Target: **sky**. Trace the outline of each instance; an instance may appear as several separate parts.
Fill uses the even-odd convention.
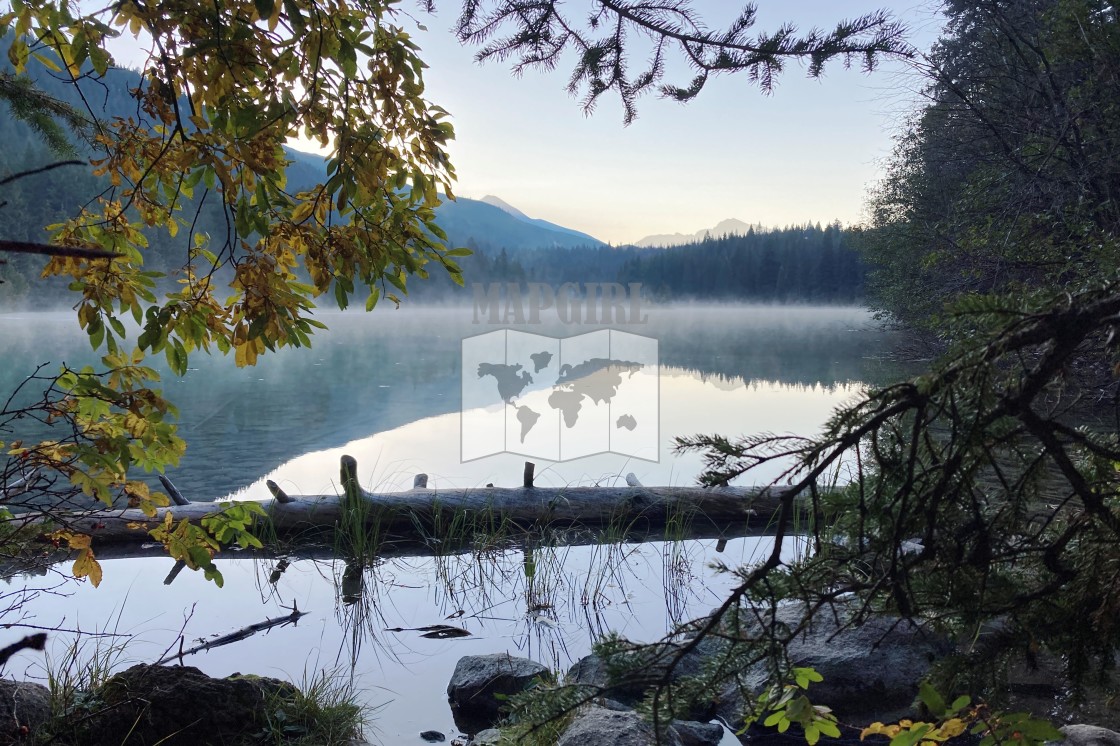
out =
[[[511,74],[508,63],[475,63],[473,49],[461,46],[450,29],[462,0],[441,0],[442,14],[427,15],[412,2],[403,2],[399,22],[413,32],[425,63],[426,98],[450,112],[457,135],[449,150],[457,175],[456,195],[475,199],[494,194],[527,214],[621,245],[652,234],[696,233],[729,218],[771,227],[835,221],[848,225],[862,221],[868,187],[875,180],[903,122],[921,103],[916,91],[921,81],[903,61],[886,61],[871,75],[832,61],[820,79],[809,79],[800,64],[790,63],[770,95],[763,94],[742,74],[712,78],[698,98],[686,105],[649,95],[639,101],[637,120],[625,127],[620,103],[608,93],[589,117],[565,89],[572,66],[562,61],[553,72],[528,71],[520,78]],[[940,28],[936,0],[759,0],[757,31],[773,31],[787,21],[802,29],[835,27],[836,22],[886,8],[911,27],[910,43],[927,50]],[[743,0],[693,0],[711,28],[731,20],[743,6]],[[136,42],[123,42],[113,51],[121,63],[138,65]],[[680,75],[665,81],[686,84],[693,74],[683,65]],[[292,142],[297,149],[318,150],[313,143]]]
[[[428,99],[451,112],[457,136],[449,151],[458,176],[457,195],[476,199],[495,194],[532,217],[542,218],[618,245],[655,233],[694,233],[729,217],[769,226],[838,221],[848,225],[861,221],[868,186],[876,177],[903,120],[918,104],[916,78],[903,63],[887,63],[870,75],[834,61],[821,79],[809,79],[800,65],[790,64],[771,95],[764,95],[742,75],[713,79],[695,101],[684,105],[650,95],[639,101],[638,120],[626,127],[617,100],[605,95],[592,116],[585,116],[579,101],[565,91],[570,65],[548,73],[529,72],[517,79],[505,63],[475,63],[472,50],[461,46],[450,31],[456,3],[445,0],[443,15],[418,17],[429,31],[415,34],[429,68],[425,73]],[[924,49],[937,36],[937,17],[930,5],[862,0],[760,0],[758,30],[772,31],[788,20],[803,29],[833,27],[836,22],[880,8],[888,8],[912,27],[911,42]],[[730,18],[743,4],[729,0],[696,0],[695,6],[715,23]]]

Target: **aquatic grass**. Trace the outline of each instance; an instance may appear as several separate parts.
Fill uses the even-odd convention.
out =
[[[296,694],[271,694],[266,702],[266,724],[256,738],[255,743],[282,746],[347,746],[361,737],[372,714],[359,704],[358,693],[344,674],[338,669],[332,671],[321,670],[309,676],[305,670],[303,681],[298,685]]]
[[[679,499],[674,501],[667,506],[663,531],[663,535],[666,541],[677,543],[683,542],[691,533],[694,521],[699,512],[697,507]]]
[[[43,664],[50,708],[48,720],[38,735],[42,742],[66,742],[66,734],[72,734],[84,724],[89,713],[97,711],[100,701],[97,691],[107,680],[124,666],[127,647],[133,636],[117,632],[115,628],[111,631],[97,631],[90,633],[78,633],[60,653],[46,652]],[[119,625],[124,603],[116,613],[115,625]]]
[[[694,589],[698,579],[693,570],[694,563],[693,550],[682,542],[665,542],[662,548],[661,556],[662,564],[662,581],[666,613],[669,630],[678,627],[687,621],[688,601],[690,595],[696,597]]]

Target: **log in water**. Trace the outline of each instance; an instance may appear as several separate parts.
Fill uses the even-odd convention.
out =
[[[267,515],[267,529],[279,537],[292,537],[308,531],[335,531],[343,527],[420,540],[461,538],[474,532],[497,532],[538,528],[596,528],[621,533],[667,528],[689,533],[743,535],[745,526],[762,533],[773,519],[784,499],[793,499],[788,487],[647,487],[632,479],[633,485],[605,487],[546,487],[435,489],[420,487],[393,493],[370,493],[358,487],[355,459],[343,455],[341,472],[344,495],[290,495],[270,483],[273,499],[261,503]],[[163,522],[165,514],[171,511],[176,521],[185,519],[196,522],[221,512],[229,503],[188,501],[180,497],[184,503],[158,509],[153,518],[136,509],[96,510],[68,515],[63,522],[72,530],[91,535],[98,544],[148,541],[147,530]]]

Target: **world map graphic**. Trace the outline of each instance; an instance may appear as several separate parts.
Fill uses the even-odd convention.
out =
[[[594,358],[575,365],[565,364],[561,366],[548,399],[549,407],[561,411],[566,427],[571,428],[577,424],[585,399],[595,404],[610,403],[625,380],[645,367],[643,363],[601,358]],[[533,375],[519,364],[493,363],[485,362],[479,364],[477,371],[478,378],[493,377],[499,397],[508,405],[515,408],[517,418],[521,425],[521,443],[540,419],[540,413],[525,405],[520,405],[515,401],[534,380]],[[531,355],[536,374],[548,369],[552,358],[551,353],[544,351]],[[639,423],[633,414],[625,413],[618,418],[617,426],[633,430]]]
[[[657,461],[659,417],[657,340],[614,330],[599,330],[572,337],[558,338],[511,330],[500,330],[464,339],[462,363],[462,451],[464,460],[505,452],[558,461],[609,452]]]

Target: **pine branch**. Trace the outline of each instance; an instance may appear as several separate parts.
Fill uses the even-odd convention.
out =
[[[480,45],[477,60],[513,60],[515,74],[531,67],[552,70],[565,50],[579,54],[567,87],[572,94],[581,96],[584,109],[590,113],[600,96],[612,90],[620,96],[626,124],[636,117],[636,98],[656,87],[662,96],[685,102],[697,96],[713,74],[742,72],[764,92],[770,92],[786,61],[806,61],[808,76],[819,78],[829,60],[838,59],[846,66],[859,58],[864,69],[871,70],[882,56],[913,57],[915,52],[903,39],[905,28],[884,11],[841,22],[828,34],[815,29],[802,33],[787,23],[772,33],[749,34],[755,23],[756,7],[749,3],[726,29],[709,30],[690,0],[596,0],[595,9],[586,21],[576,21],[558,0],[466,0],[456,26],[460,40]],[[696,72],[685,86],[663,83],[668,54],[673,53]],[[632,59],[650,53],[640,67],[631,68]],[[645,40],[653,50],[632,48]]]

